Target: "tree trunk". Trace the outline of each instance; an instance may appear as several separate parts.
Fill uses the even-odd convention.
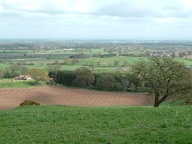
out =
[[[159,99],[159,94],[155,94],[155,96],[154,107],[159,107],[160,104]]]
[[[154,107],[159,107],[160,104],[164,101],[165,101],[168,96],[168,94],[165,94],[160,100],[159,98],[159,94],[155,94],[155,98]]]

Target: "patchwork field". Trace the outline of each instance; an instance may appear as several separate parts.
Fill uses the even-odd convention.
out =
[[[36,101],[40,102],[41,105],[58,105],[77,106],[118,106],[116,105],[123,106],[141,106],[145,105],[148,101],[148,96],[141,94],[126,93],[120,92],[111,92],[95,91],[91,90],[74,88],[70,88],[55,86],[42,86],[44,87],[24,88],[8,88],[0,89],[0,110],[9,109],[11,109],[19,106],[20,103],[27,99],[35,100]]]

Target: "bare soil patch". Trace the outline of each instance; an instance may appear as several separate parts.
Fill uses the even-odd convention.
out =
[[[141,106],[146,105],[147,99],[149,98],[145,95],[141,94],[126,93],[120,92],[107,92],[90,90],[84,89],[70,88],[55,86],[44,86],[46,87],[26,88],[22,89],[22,88],[18,89],[14,88],[8,89],[0,89],[0,110],[5,109],[11,109],[19,106],[20,103],[27,99],[34,100],[40,102],[41,105],[57,105],[78,106],[129,106]]]

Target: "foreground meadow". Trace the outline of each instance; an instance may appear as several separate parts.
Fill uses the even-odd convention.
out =
[[[97,144],[102,143],[107,144],[111,143],[115,144],[146,143],[171,144],[175,143],[180,144],[192,143],[191,134],[192,136],[192,107],[185,107],[163,106],[159,108],[147,107],[78,107],[56,106],[28,106],[24,107],[19,107],[15,109],[3,111],[0,111],[0,125],[1,129],[0,136],[0,140],[2,144],[22,143],[69,143],[88,143]]]

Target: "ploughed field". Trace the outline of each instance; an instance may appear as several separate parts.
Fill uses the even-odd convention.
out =
[[[11,109],[19,106],[20,103],[27,99],[34,100],[38,102],[42,105],[57,105],[78,106],[118,106],[116,105],[123,106],[141,106],[146,105],[146,104],[148,100],[148,96],[141,94],[126,93],[120,92],[110,92],[98,91],[83,89],[74,88],[70,88],[55,86],[43,86],[45,87],[25,88],[10,88],[0,89],[0,110],[5,109]]]

